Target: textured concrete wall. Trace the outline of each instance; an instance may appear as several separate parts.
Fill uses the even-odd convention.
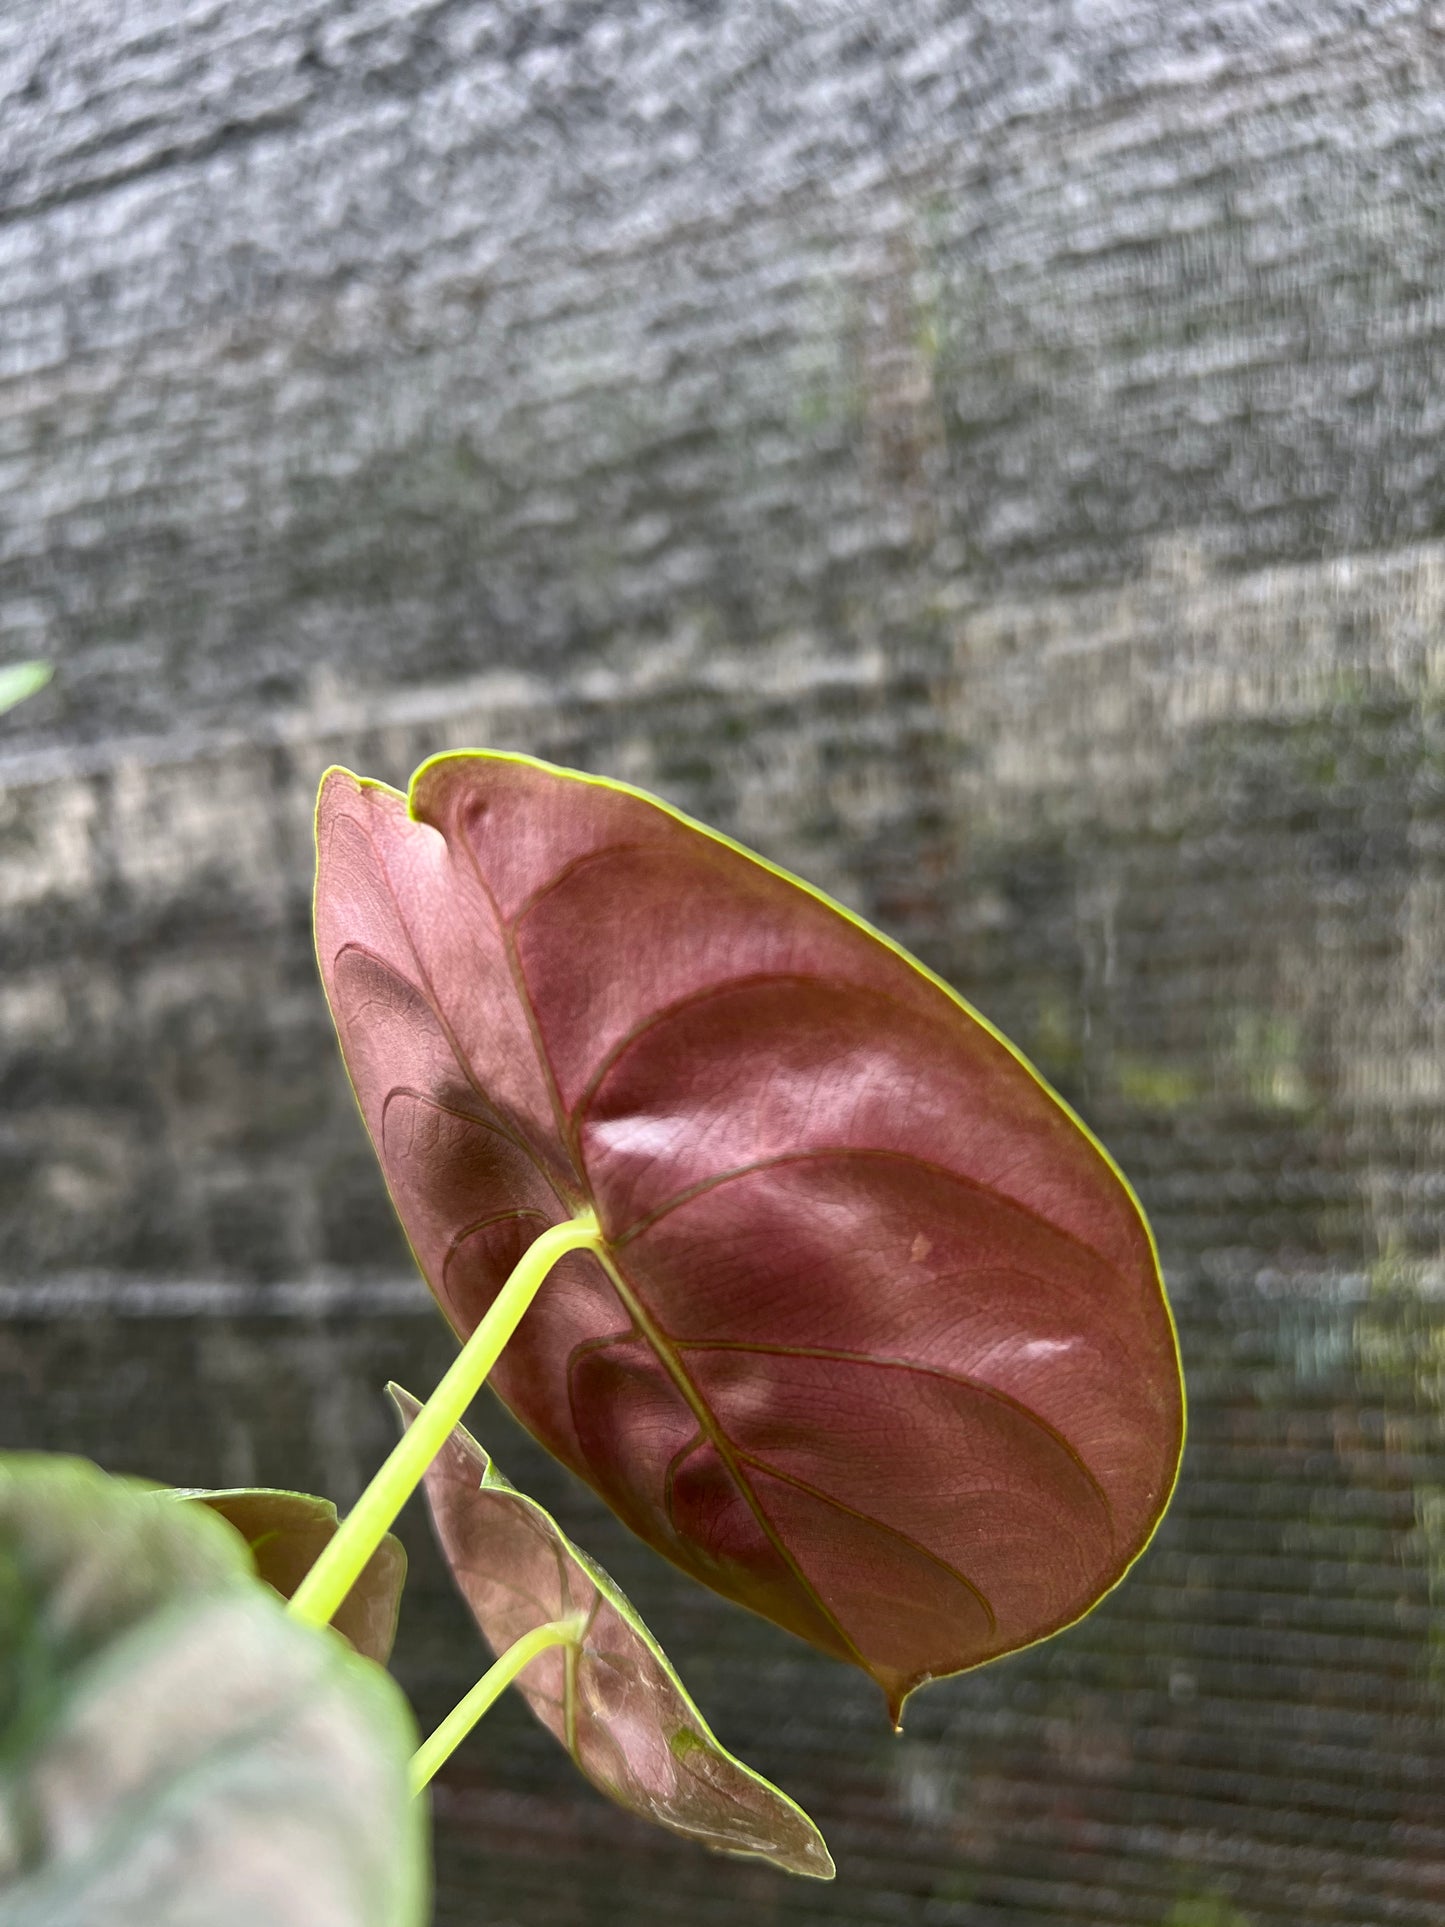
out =
[[[851,5],[331,4],[32,4],[0,20],[4,161],[0,220],[1,625],[17,650],[65,654],[65,682],[13,727],[42,740],[92,740],[499,663],[528,667],[767,647],[801,630],[829,657],[927,631],[936,596],[1128,578],[1159,545],[1199,544],[1231,567],[1373,549],[1440,533],[1441,40],[1433,7],[1227,0],[926,4],[890,12]]]
[[[1064,1923],[1426,1923],[1445,1906],[1445,1328],[1440,1216],[1445,1120],[1445,491],[1439,448],[1445,42],[1434,7],[1206,4],[822,6],[175,5],[10,7],[0,21],[0,645],[58,662],[53,686],[0,723],[0,1443],[46,1444],[180,1481],[309,1483],[346,1501],[387,1444],[381,1381],[433,1382],[449,1346],[407,1264],[336,1058],[309,948],[309,816],[316,775],[333,759],[396,782],[435,748],[487,741],[636,780],[829,888],[914,948],[1008,1030],[1096,1126],[1137,1181],[1161,1237],[1194,1399],[1185,1480],[1151,1556],[1094,1617],[1050,1645],[921,1696],[895,1741],[864,1684],[662,1570],[494,1411],[478,1408],[503,1463],[615,1569],[727,1740],[809,1803],[839,1854],[841,1882],[827,1894],[655,1840],[593,1799],[515,1707],[494,1713],[439,1791],[439,1921]],[[478,1656],[415,1519],[416,1568],[398,1664],[426,1720],[461,1694]]]

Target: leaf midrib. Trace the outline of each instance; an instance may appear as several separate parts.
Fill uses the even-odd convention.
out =
[[[800,1587],[863,1671],[872,1675],[873,1668],[801,1567],[766,1512],[746,1472],[747,1457],[736,1450],[671,1341],[651,1317],[622,1273],[613,1245],[604,1239],[596,1254],[622,1306],[684,1400],[764,1534]],[[994,1187],[912,1153],[869,1147],[821,1147],[755,1160],[690,1186],[627,1228],[616,1243],[629,1242],[669,1212],[720,1185],[771,1166],[825,1157],[878,1158],[910,1163],[1021,1215],[1121,1277],[1121,1267],[1084,1239]],[[602,1080],[595,1074],[571,1114],[563,1104],[559,1080],[546,1046],[511,921],[504,917],[471,837],[462,835],[468,861],[490,909],[552,1109],[555,1131],[585,1197],[596,1207],[580,1144],[584,1108]],[[653,1013],[607,1053],[603,1070],[611,1069],[641,1037],[704,998],[779,978],[798,981],[801,972],[753,973],[693,992]],[[1100,1499],[1112,1529],[1116,1527],[1113,1506],[1074,1447],[1029,1408],[988,1387],[972,1387],[1016,1409],[1035,1424],[1065,1453]],[[524,914],[584,864],[636,845],[611,846],[571,862],[527,897]],[[435,993],[427,979],[428,998],[468,1082],[492,1108],[435,1001]],[[922,1547],[918,1548],[972,1592],[994,1624],[998,1623],[990,1601],[968,1576]],[[533,1159],[555,1194],[556,1179]],[[856,1516],[884,1530],[895,1530],[860,1513]],[[956,1374],[942,1373],[945,1378],[963,1384]]]
[[[709,1406],[618,1271],[605,1237],[594,1252],[625,1309],[651,1347],[713,1445],[758,1524],[795,1579],[864,1673],[873,1674],[866,1658],[807,1577],[769,1519]],[[556,1074],[543,1040],[540,1025],[510,923],[501,914],[497,898],[485,876],[471,837],[463,838],[470,864],[494,914],[515,989],[524,1013],[551,1102],[559,1138],[569,1153],[588,1200],[595,1206],[585,1168],[572,1141]],[[475,1083],[470,1067],[463,1063],[464,1073]]]

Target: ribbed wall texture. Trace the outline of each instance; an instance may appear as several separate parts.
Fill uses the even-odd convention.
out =
[[[833,891],[908,944],[1018,1039],[1133,1175],[1160,1235],[1192,1392],[1190,1449],[1176,1503],[1149,1556],[1095,1615],[1051,1644],[920,1695],[895,1740],[872,1688],[662,1568],[483,1400],[476,1422],[503,1465],[616,1572],[726,1741],[810,1806],[841,1866],[829,1890],[677,1846],[604,1807],[516,1704],[492,1714],[437,1791],[439,1924],[907,1922],[946,1927],[1431,1923],[1445,1905],[1445,488],[1440,288],[1445,278],[1445,41],[1433,7],[1212,1],[883,6],[368,4],[26,4],[0,18],[0,646],[58,662],[53,686],[0,722],[0,1445],[46,1445],[184,1483],[275,1482],[353,1496],[389,1442],[382,1381],[429,1387],[451,1347],[409,1265],[337,1060],[309,946],[310,797],[331,760],[398,782],[433,749],[485,741],[638,781]],[[466,1689],[483,1656],[412,1516],[414,1567],[397,1666],[427,1723]]]

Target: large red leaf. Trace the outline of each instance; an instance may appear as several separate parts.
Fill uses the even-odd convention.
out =
[[[640,792],[519,757],[463,752],[423,765],[409,796],[333,769],[318,799],[316,926],[320,967],[358,1100],[419,1264],[459,1335],[470,1333],[518,1257],[542,1229],[593,1206],[608,1250],[565,1257],[528,1312],[491,1381],[524,1423],[650,1543],[701,1580],[874,1675],[896,1713],[913,1686],[1033,1642],[1084,1614],[1140,1554],[1166,1506],[1182,1448],[1183,1404],[1178,1355],[1154,1249],[1137,1201],[1105,1153],[1008,1044],[923,966],[826,898]]]

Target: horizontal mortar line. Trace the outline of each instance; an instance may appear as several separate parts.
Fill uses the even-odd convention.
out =
[[[130,1319],[258,1317],[304,1319],[350,1312],[441,1315],[422,1280],[321,1278],[268,1284],[225,1280],[182,1279],[153,1281],[83,1273],[0,1285],[0,1322],[62,1321],[101,1316]]]
[[[540,678],[516,669],[436,682],[401,691],[380,688],[352,702],[256,713],[243,728],[198,723],[167,732],[140,733],[88,744],[51,743],[0,752],[0,790],[11,791],[55,783],[93,780],[122,771],[128,775],[176,770],[240,755],[322,747],[373,733],[426,727],[440,720],[486,723],[516,713],[556,712],[556,693]],[[622,712],[640,700],[679,701],[708,697],[728,688],[727,668],[747,671],[751,693],[764,700],[781,700],[833,690],[873,692],[905,673],[869,650],[845,661],[787,665],[771,672],[739,652],[719,665],[697,664],[676,675],[598,673],[582,677],[570,693],[570,709]]]

